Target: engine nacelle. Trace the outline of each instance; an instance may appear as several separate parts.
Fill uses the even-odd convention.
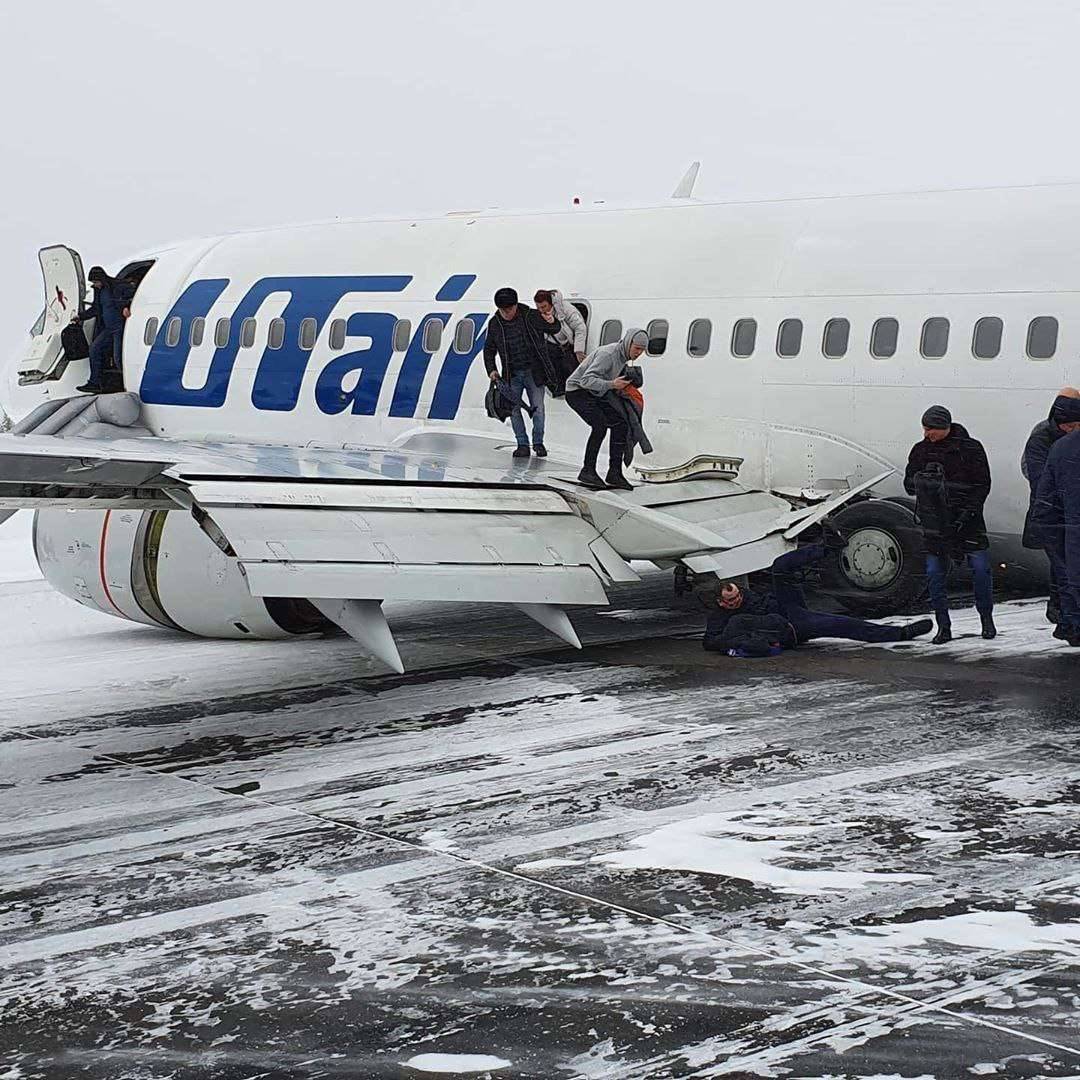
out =
[[[151,625],[181,630],[204,637],[273,639],[322,630],[332,626],[312,605],[302,600],[251,597],[236,560],[225,555],[200,529],[190,515],[180,510],[78,510],[50,509],[36,511],[33,530],[35,557],[44,576],[54,590],[100,612]]]

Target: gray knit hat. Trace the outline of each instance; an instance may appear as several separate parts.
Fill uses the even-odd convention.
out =
[[[944,405],[934,405],[927,409],[921,419],[922,427],[930,429],[949,429],[952,425],[952,417],[950,412]]]

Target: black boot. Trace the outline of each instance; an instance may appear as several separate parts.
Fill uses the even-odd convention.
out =
[[[1060,624],[1058,624],[1055,628],[1052,635],[1055,639],[1062,640],[1068,640],[1069,635],[1066,627]]]
[[[993,620],[992,614],[980,614],[982,631],[981,629],[981,636],[988,641],[997,637],[997,630]]]
[[[620,490],[630,491],[634,490],[633,485],[629,482],[618,468],[609,468],[606,478],[606,483],[609,488]]]
[[[76,387],[76,391],[80,393],[96,394],[100,394],[104,392],[103,387],[92,382],[87,382],[86,384]]]
[[[923,619],[905,625],[901,629],[901,636],[900,640],[908,641],[928,633],[934,628],[934,624],[932,620],[928,619]]]
[[[577,478],[580,483],[589,488],[596,490],[602,490],[607,487],[596,471],[594,466],[585,465],[579,473]]]
[[[547,457],[548,453],[545,446],[542,443],[533,445],[533,453],[538,457],[542,458]]]
[[[932,640],[932,644],[943,644],[952,641],[951,622],[948,617],[943,617],[939,614],[937,617],[937,624],[938,628],[937,632]]]
[[[528,446],[518,446],[514,451],[512,456],[515,458],[530,458],[530,450]]]

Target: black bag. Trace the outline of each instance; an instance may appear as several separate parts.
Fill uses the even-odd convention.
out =
[[[948,501],[947,490],[943,468],[939,462],[929,462],[925,469],[915,475],[916,499],[916,520],[922,528],[924,535],[928,541],[948,542],[955,536],[956,520]]]
[[[90,350],[81,323],[69,323],[61,332],[61,341],[65,360],[70,362],[89,358]]]

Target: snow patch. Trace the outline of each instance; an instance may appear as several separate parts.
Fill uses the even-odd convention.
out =
[[[490,1055],[473,1055],[429,1053],[415,1056],[402,1063],[407,1067],[421,1072],[451,1074],[465,1074],[499,1070],[511,1066],[511,1061]]]
[[[42,576],[33,551],[32,534],[33,512],[22,509],[0,524],[0,583],[40,580]]]
[[[780,826],[754,823],[761,820],[739,812],[709,814],[674,823],[632,840],[633,849],[593,857],[593,861],[625,869],[665,869],[703,873],[749,881],[785,893],[813,895],[835,890],[859,889],[871,884],[926,880],[928,875],[847,870],[801,869],[786,865],[799,860],[821,862],[823,857],[820,852],[799,852],[795,847],[796,839],[840,828],[849,828],[859,823],[839,822],[822,825]]]

